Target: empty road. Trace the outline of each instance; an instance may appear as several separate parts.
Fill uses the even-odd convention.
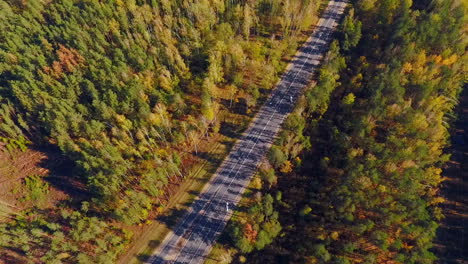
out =
[[[291,63],[289,69],[284,75],[265,103],[261,108],[241,139],[237,142],[228,156],[218,169],[199,197],[193,203],[187,212],[174,229],[163,241],[146,263],[178,263],[199,264],[203,262],[216,239],[224,228],[235,206],[239,201],[244,190],[250,181],[257,168],[258,164],[268,151],[285,118],[293,109],[296,101],[305,87],[309,84],[318,65],[329,46],[332,34],[340,19],[346,5],[346,1],[330,1],[312,36],[301,48]],[[230,211],[225,210],[228,202]]]

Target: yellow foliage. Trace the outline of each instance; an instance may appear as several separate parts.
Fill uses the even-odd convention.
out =
[[[441,176],[442,170],[441,168],[431,167],[430,167],[426,169],[425,174],[426,175],[425,180],[428,183],[435,186],[439,184],[444,180]]]
[[[387,106],[387,114],[389,118],[393,118],[401,114],[402,110],[402,107],[400,105],[396,104],[392,104],[392,105]]]
[[[260,178],[258,177],[254,177],[252,181],[252,188],[254,189],[258,189],[259,191],[262,187],[262,182]]]
[[[437,197],[433,199],[432,199],[430,203],[432,205],[436,205],[442,203],[446,202],[444,201],[446,200],[442,197]]]
[[[119,125],[125,124],[126,119],[127,118],[123,115],[116,114],[115,117],[116,120]]]
[[[213,121],[215,116],[214,109],[211,107],[209,106],[204,109],[203,114],[208,121]]]
[[[415,246],[410,245],[406,243],[405,244],[404,242],[402,247],[405,249],[411,249]]]
[[[428,123],[425,115],[421,113],[416,113],[412,121],[412,125],[411,126],[415,129],[422,131],[427,129],[429,127],[429,123]]]
[[[158,212],[156,213],[162,213],[164,211],[164,207],[162,206],[158,206],[156,211]]]
[[[395,172],[397,169],[397,167],[395,163],[391,162],[390,162],[386,164],[385,164],[384,168],[385,172],[390,173]]]
[[[135,135],[138,140],[143,140],[145,137],[142,131],[139,129],[136,133]]]
[[[360,177],[355,181],[359,184],[363,186],[363,188],[369,188],[372,184],[372,182],[370,178],[363,176],[361,177]]]
[[[66,252],[64,252],[59,254],[55,257],[60,260],[60,259],[64,259],[70,257],[70,254]]]
[[[297,156],[295,159],[296,164],[300,164],[302,162],[301,158]]]
[[[280,170],[281,172],[287,174],[285,173],[290,173],[292,170],[292,164],[289,160],[285,162],[284,163],[281,169]]]
[[[438,64],[439,63],[442,61],[442,57],[439,55],[434,55],[433,58],[434,62]]]
[[[143,75],[143,84],[146,90],[150,90],[153,89],[155,77],[154,76],[154,72],[147,70],[142,73]]]
[[[143,101],[148,102],[149,97],[146,95],[144,91],[140,90],[138,93],[139,96]]]
[[[161,118],[157,115],[153,113],[149,113],[147,117],[147,120],[150,124],[158,126],[161,124]]]
[[[73,150],[77,152],[81,151],[81,147],[80,149],[79,145],[75,144],[73,144]]]
[[[454,54],[448,58],[443,60],[442,63],[444,65],[450,65],[456,62],[458,58],[456,54]]]
[[[372,161],[377,160],[377,157],[374,155],[370,153],[367,155],[367,160]]]
[[[165,69],[162,69],[158,79],[160,87],[167,91],[172,91],[172,82],[171,75],[169,71]]]
[[[168,156],[168,152],[163,148],[161,148],[157,150],[157,156],[162,157],[166,157]]]
[[[352,157],[362,156],[364,153],[363,149],[361,148],[351,148],[349,152],[349,156]]]
[[[331,233],[330,237],[334,240],[338,240],[339,238],[339,233],[335,231]]]
[[[379,185],[378,188],[378,189],[380,193],[384,193],[387,192],[387,187],[383,185]]]
[[[11,53],[8,53],[6,54],[7,62],[11,64],[16,64],[18,61],[18,57],[15,55]]]
[[[87,141],[88,140],[82,137],[80,137],[80,139],[79,137],[77,141],[80,143],[86,143]]]
[[[93,140],[93,144],[96,149],[99,149],[103,147],[105,145],[101,142],[103,141],[97,140]]]
[[[358,74],[351,79],[352,84],[356,86],[356,87],[360,87],[361,86],[361,82],[363,78],[363,75],[360,73]],[[364,59],[365,61],[365,56]]]
[[[118,32],[119,30],[119,22],[112,18],[109,22],[109,29],[113,32]],[[119,0],[117,0],[117,3],[118,5],[118,1],[121,1]]]
[[[326,235],[325,234],[321,234],[317,236],[316,239],[323,240],[327,239],[326,238]]]
[[[411,72],[412,70],[412,64],[408,62],[407,62],[403,65],[402,70],[402,72],[405,73]]]
[[[418,166],[416,164],[413,160],[406,160],[402,162],[400,166],[403,168],[407,168],[414,167]]]
[[[424,65],[426,62],[426,54],[425,50],[422,50],[416,57],[414,62],[415,66],[414,68],[420,67]]]

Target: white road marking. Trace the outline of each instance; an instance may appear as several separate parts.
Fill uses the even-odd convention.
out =
[[[275,106],[273,109],[273,113],[271,113],[269,118],[267,122],[263,127],[260,133],[259,134],[254,131],[251,136],[255,136],[256,139],[253,144],[249,151],[249,155],[260,139],[260,138],[263,134],[264,131],[273,117],[277,112],[276,106],[280,105],[284,99],[284,95],[283,94],[282,98],[279,103],[275,104]],[[226,187],[221,184],[219,184],[219,186],[216,190],[210,197],[199,212],[202,212],[202,214],[197,214],[190,225],[188,226],[192,226],[194,222],[198,219],[200,215],[205,216],[206,212],[208,211],[204,210],[206,206],[210,206],[212,203],[213,198],[216,197],[220,189],[224,187]],[[244,158],[240,165],[238,161],[236,164],[232,166],[227,176],[228,178],[231,174],[232,170],[237,169],[235,174],[233,178],[231,178],[231,180],[227,187],[228,191],[234,179],[237,179],[237,175],[244,162],[248,159]],[[254,130],[256,126],[256,122],[260,123],[264,120],[258,118],[264,115],[268,107],[266,105],[268,104],[266,104],[261,108],[261,112],[253,123],[251,127],[248,129],[253,130]],[[298,74],[302,72],[302,70],[303,66],[307,63],[309,59],[311,54],[307,52],[307,58],[299,70],[295,75],[293,80],[289,84],[288,88],[295,84],[294,81],[295,81]],[[165,239],[163,243],[167,240],[169,240],[167,245],[162,248],[161,253],[167,250],[167,248],[170,244],[170,240],[175,237],[175,232],[173,232],[169,237]],[[336,24],[335,22],[336,18],[335,17],[331,17],[326,20],[327,21],[325,27],[329,27],[328,25],[331,20],[332,24],[330,29],[334,28]],[[293,69],[298,65],[294,65],[289,71],[287,75],[283,76],[283,80],[286,80],[285,79],[288,75],[293,73]],[[238,150],[243,148],[242,146],[244,142],[240,142],[234,152],[234,148],[232,153],[233,153]],[[176,230],[182,227],[188,219],[186,218],[183,222],[178,225],[177,226]],[[223,221],[222,223],[218,225],[218,227],[215,231],[216,234],[219,230],[219,228],[223,226],[226,223]],[[323,41],[325,44],[330,32],[330,31],[329,31]],[[288,89],[286,88],[281,87],[283,81],[279,81],[281,82],[277,85],[280,86],[279,90],[283,88],[284,89]],[[318,42],[316,38],[316,37],[312,39],[315,39],[314,43],[309,46],[311,46],[315,45]],[[192,212],[195,211],[195,208],[190,208],[190,210],[187,214],[187,215]],[[284,115],[280,117],[280,121],[279,125],[281,122],[285,117]],[[234,199],[239,200],[240,195],[236,195]],[[194,233],[190,232],[189,238],[186,240],[189,241],[191,237],[191,235]],[[177,260],[180,254],[180,253],[185,250],[179,251],[179,253],[176,258],[176,260]],[[195,252],[197,254],[199,247],[202,245],[200,244],[197,248]],[[322,53],[321,55],[317,56],[317,60],[321,57],[323,57]],[[242,190],[246,188],[243,185],[240,193],[242,193]],[[202,225],[202,230],[204,230],[206,225]],[[226,194],[227,193],[223,193],[223,195],[222,193],[223,199]],[[272,100],[274,96],[273,96],[268,99]],[[279,129],[279,126],[274,129],[277,130]],[[223,172],[222,168],[219,173]],[[188,263],[190,263],[195,259],[193,259]],[[224,219],[225,221],[226,216],[225,214]],[[322,27],[320,22],[319,26]],[[175,243],[177,244],[178,239]],[[321,22],[323,22],[323,18],[322,20]],[[272,101],[270,101],[271,105]],[[249,143],[247,140],[247,144]],[[208,233],[211,234],[211,232]],[[168,250],[171,251],[171,249]],[[241,158],[243,157],[242,155]],[[206,224],[206,219],[205,222]]]
[[[269,119],[266,125],[264,125],[264,126],[261,133],[256,137],[257,139],[252,146],[249,151],[249,155],[253,149],[260,139],[260,137],[263,133],[265,129],[268,125],[271,120],[271,119],[276,113],[277,108],[274,108],[274,112],[271,114]],[[288,88],[292,86],[298,74],[300,74],[304,65],[307,64],[311,54],[307,52],[307,58],[303,64],[302,65],[298,72],[297,71],[294,78],[290,83],[289,87]],[[334,18],[328,18],[327,22],[325,27],[328,27],[328,22],[332,21],[332,27],[334,23]],[[218,228],[216,228],[215,233],[217,233],[218,232],[220,227],[224,225],[222,223],[218,225]],[[326,40],[329,36],[331,32],[329,30],[324,38]],[[202,244],[201,242],[195,251],[194,254],[198,253],[198,250]],[[206,226],[202,224],[202,232],[203,232]],[[278,104],[275,105],[281,104],[284,98],[284,95],[283,97]],[[223,196],[224,197],[218,200],[223,200],[226,194],[224,192]],[[237,174],[236,172],[235,177],[235,178],[231,180],[231,184],[234,179],[236,179]],[[189,263],[190,264],[194,259],[192,258]],[[227,190],[228,188],[229,190],[230,184],[229,183]],[[183,249],[179,254],[183,253]],[[317,41],[313,42],[316,43]],[[211,233],[212,232],[208,233],[211,234]],[[191,238],[187,239],[190,240],[190,239]],[[313,45],[312,43],[311,46]]]

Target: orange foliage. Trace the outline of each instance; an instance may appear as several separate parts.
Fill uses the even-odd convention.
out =
[[[44,71],[48,74],[52,75],[56,78],[60,78],[64,72],[72,72],[78,65],[83,63],[84,59],[78,52],[78,51],[72,48],[67,48],[60,43],[59,48],[56,52],[59,60],[52,63],[52,67],[47,67],[49,66],[44,67]]]
[[[244,227],[244,235],[250,242],[254,242],[256,239],[258,233],[257,231],[253,229],[252,225],[247,223]]]

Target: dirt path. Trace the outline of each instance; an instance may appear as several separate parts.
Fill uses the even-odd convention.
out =
[[[444,175],[447,179],[442,185],[442,194],[446,200],[442,205],[443,212],[446,217],[442,222],[438,230],[435,252],[439,258],[439,263],[449,263],[468,264],[468,86],[466,86],[461,96],[457,112],[458,116],[458,120],[454,123],[451,135],[451,141],[452,145],[449,151],[452,155],[447,167],[444,171]]]

